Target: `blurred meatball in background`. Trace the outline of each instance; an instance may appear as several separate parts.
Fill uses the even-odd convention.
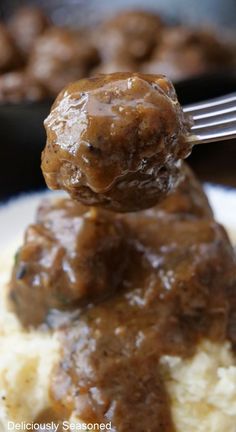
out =
[[[156,44],[157,38],[162,26],[160,17],[158,15],[151,13],[137,10],[135,11],[127,11],[119,13],[117,16],[106,21],[99,27],[95,33],[95,40],[102,59],[108,62],[117,59],[124,61],[130,61],[139,62],[145,59],[150,55]]]
[[[27,6],[17,9],[10,19],[8,25],[9,25],[9,29],[14,40],[19,49],[24,56],[27,57],[32,49],[35,42],[38,36],[39,36],[47,29],[50,24],[50,20],[40,8],[32,7]]]
[[[40,82],[48,91],[53,97],[68,83],[79,79],[87,74],[90,67],[98,62],[98,55],[96,50],[86,36],[82,33],[63,28],[55,27],[51,27],[40,37],[37,40],[31,55],[29,59],[28,70],[29,75]]]
[[[0,45],[1,49],[0,66],[1,141],[6,144],[1,146],[1,160],[5,161],[1,169],[0,186],[0,199],[11,194],[44,185],[40,169],[40,154],[45,142],[45,134],[42,123],[49,111],[52,101],[65,86],[78,79],[103,73],[124,72],[136,72],[156,74],[164,73],[173,81],[182,104],[191,103],[235,91],[235,70],[236,60],[235,35],[230,33],[235,27],[236,0],[209,0],[197,3],[195,7],[186,0],[144,0],[114,0],[110,2],[103,0],[39,0],[0,0]],[[214,145],[214,154],[212,154],[212,146],[195,149],[190,159],[200,176],[204,170],[204,180],[225,179],[226,183],[235,185],[235,143],[226,143],[223,147],[220,143]],[[26,158],[30,159],[26,171]],[[225,170],[221,167],[225,159]],[[232,157],[223,156],[230,153]]]
[[[0,76],[0,102],[9,103],[19,103],[23,100],[27,102],[38,102],[44,100],[47,96],[47,92],[45,88],[36,80],[32,77],[28,75],[26,71],[20,70],[6,73]]]
[[[141,70],[147,73],[166,73],[171,80],[178,81],[193,76],[200,75],[215,70],[229,67],[233,65],[233,49],[217,36],[214,32],[209,29],[202,29],[198,30],[180,26],[176,27],[168,27],[163,30],[160,42],[154,51],[152,57],[149,62],[144,63]]]
[[[22,63],[22,59],[20,54],[17,48],[15,43],[7,29],[3,24],[0,24],[0,46],[1,50],[0,55],[0,73],[2,73],[13,69],[19,67]]]
[[[123,60],[115,59],[108,62],[102,62],[97,66],[91,70],[90,75],[92,76],[98,74],[108,74],[118,72],[137,72],[139,69],[136,63],[133,62],[128,60]]]

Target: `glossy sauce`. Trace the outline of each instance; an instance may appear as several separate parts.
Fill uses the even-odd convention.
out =
[[[47,183],[52,189],[63,188],[81,203],[64,198],[46,202],[39,209],[36,222],[27,229],[24,243],[17,256],[9,289],[11,306],[25,327],[43,325],[59,332],[61,344],[61,356],[51,375],[50,390],[54,418],[67,419],[72,415],[86,423],[111,423],[113,432],[175,432],[160,359],[164,354],[190,358],[203,337],[219,343],[229,339],[234,349],[236,341],[236,285],[235,254],[225,231],[214,219],[205,195],[197,181],[182,161],[192,148],[186,139],[187,122],[179,105],[172,85],[165,77],[123,73],[83,80],[69,86],[59,95],[46,122],[48,140],[42,159],[42,166]],[[114,214],[99,206],[121,212]],[[99,208],[86,207],[82,204],[93,204]],[[159,203],[151,209],[140,211]]]
[[[84,262],[85,268],[98,257],[100,246],[97,236],[91,236],[95,226],[83,222],[88,216],[81,205],[68,199],[45,204],[41,207],[34,230],[42,231],[47,228],[46,238],[26,235],[26,240],[19,254],[11,284],[11,301],[15,311],[25,325],[36,325],[43,321],[53,329],[60,330],[61,356],[59,364],[55,366],[51,379],[51,389],[52,405],[55,417],[68,419],[72,412],[84,422],[111,422],[114,432],[128,432],[133,429],[137,432],[174,432],[171,409],[159,360],[163,354],[191,357],[198,343],[204,338],[219,342],[229,339],[234,346],[236,341],[235,322],[236,299],[235,292],[235,255],[225,232],[214,220],[205,196],[198,183],[187,168],[182,167],[185,180],[160,206],[138,213],[116,215],[109,212],[96,213],[95,222],[101,224],[105,216],[112,217],[114,227],[119,227],[115,237],[121,239],[122,248],[114,249],[114,237],[107,237],[107,248],[118,263],[123,263],[122,276],[114,282],[112,276],[115,269],[104,278],[106,289],[105,296],[94,292],[94,301],[90,297],[92,285],[87,284],[81,293],[81,281],[85,280],[81,271],[81,254],[77,258],[77,264],[71,260],[73,250],[87,251],[88,260]],[[68,279],[68,270],[64,268],[64,276],[60,273],[56,282],[53,265],[47,267],[45,263],[55,247],[63,250],[65,262],[70,262],[76,279],[72,296],[71,285]],[[73,300],[68,305],[56,303],[56,311],[52,306],[52,299],[62,288],[67,300]],[[47,277],[48,282],[46,294],[42,285],[37,289],[31,285],[36,276]],[[26,309],[29,302],[41,305],[44,298],[43,315],[35,315],[35,307]],[[17,273],[23,262],[29,266],[26,273],[17,278]],[[108,266],[104,257],[108,255],[99,254],[97,265]],[[93,268],[92,276],[99,282],[101,273]],[[29,252],[32,247],[38,247],[39,254],[33,257]],[[79,236],[75,235],[74,227],[80,220]],[[85,250],[81,244],[81,235],[87,239]],[[76,297],[84,299],[79,308]],[[51,237],[50,248],[47,241]],[[31,296],[32,287],[35,291]]]
[[[111,421],[114,431],[127,432],[132,428],[136,431],[170,432],[174,430],[170,413],[170,406],[166,392],[159,360],[162,355],[171,355],[191,358],[198,343],[205,337],[218,342],[228,339],[235,340],[235,332],[230,333],[234,321],[231,317],[235,310],[235,301],[232,294],[235,289],[235,262],[233,250],[223,229],[211,219],[177,219],[175,215],[168,215],[164,213],[130,219],[130,259],[122,289],[117,291],[115,295],[96,305],[90,305],[72,325],[62,331],[63,358],[52,378],[52,396],[55,402],[55,408],[59,413],[63,408],[66,416],[75,411],[78,417],[88,422],[102,422]]]
[[[180,161],[189,155],[192,146],[186,139],[189,126],[176,97],[174,88],[167,78],[161,75],[149,75],[134,73],[115,73],[82,80],[70,85],[62,91],[56,100],[46,121],[47,143],[42,156],[42,169],[48,186],[53,189],[64,189],[75,199],[86,205],[98,206],[120,212],[136,211],[151,207],[159,202],[177,185],[181,178]]]

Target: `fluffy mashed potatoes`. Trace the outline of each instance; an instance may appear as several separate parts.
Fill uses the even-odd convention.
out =
[[[48,388],[49,376],[52,366],[58,357],[59,349],[59,345],[56,335],[36,331],[26,332],[22,329],[20,324],[14,314],[8,311],[6,305],[6,286],[10,272],[16,247],[13,246],[0,255],[0,432],[6,432],[8,429],[8,421],[19,422],[32,422],[44,410],[48,408],[50,404]]]
[[[1,252],[0,259],[0,411],[0,432],[6,432],[8,428],[8,421],[21,422],[33,422],[42,411],[50,408],[49,385],[49,377],[54,363],[59,355],[59,342],[56,334],[52,335],[46,332],[38,331],[25,332],[22,328],[15,315],[7,310],[5,295],[13,258],[17,245],[13,245],[7,250]],[[172,413],[177,432],[236,432],[236,362],[228,342],[221,345],[205,341],[198,347],[195,357],[185,360],[178,357],[163,356],[160,360],[168,391],[172,404]],[[74,416],[72,421],[77,421]]]

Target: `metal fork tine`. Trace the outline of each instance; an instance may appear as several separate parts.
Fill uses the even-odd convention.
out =
[[[221,116],[223,117],[218,118],[220,117],[214,118],[214,120],[213,121],[203,122],[197,123],[197,122],[193,125],[191,129],[194,130],[202,129],[204,128],[216,126],[220,125],[231,124],[231,123],[236,121],[236,116],[226,117],[228,116]]]
[[[224,105],[229,107],[235,105],[236,97],[236,93],[232,93],[228,95],[221,97],[208,100],[204,102],[188,105],[184,107],[184,112],[189,113],[197,113],[198,111],[207,110],[208,112],[214,110],[219,110]]]
[[[194,122],[192,126],[191,131],[187,139],[193,144],[198,144],[236,138],[236,92],[219,98],[206,101],[202,103],[195,104],[184,107],[183,109],[185,113],[191,116]]]
[[[229,139],[236,138],[236,120],[229,123],[231,124],[219,124],[205,127],[193,130],[193,134],[189,135],[188,140],[194,144],[198,144],[217,141],[220,140],[224,140]]]
[[[217,109],[211,111],[207,111],[203,113],[199,114],[193,113],[192,115],[193,121],[206,119],[218,116],[222,116],[227,114],[236,112],[236,105],[234,102],[234,105],[227,107],[223,106],[220,110],[218,106]]]

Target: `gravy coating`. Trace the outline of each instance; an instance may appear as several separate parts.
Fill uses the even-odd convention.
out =
[[[90,300],[97,302],[109,295],[120,286],[128,258],[126,251],[124,223],[120,219],[112,220],[110,213],[86,207],[69,199],[59,199],[54,202],[45,201],[39,209],[37,215],[36,223],[29,226],[25,234],[24,244],[17,253],[10,288],[10,296],[13,307],[21,321],[25,325],[37,325],[42,323],[46,320],[48,312],[52,309],[63,310],[73,310],[87,304]]]
[[[223,228],[215,222],[207,200],[199,184],[187,167],[183,166],[184,181],[158,206],[138,213],[116,214],[102,210],[86,209],[81,204],[65,198],[43,204],[39,210],[36,223],[28,229],[24,243],[17,258],[9,290],[9,299],[11,306],[25,326],[37,326],[44,322],[50,327],[59,331],[61,343],[60,361],[55,365],[51,378],[51,400],[55,418],[68,419],[72,413],[85,422],[111,422],[114,432],[128,432],[133,429],[137,432],[174,432],[170,402],[166,393],[164,376],[159,361],[161,355],[176,355],[187,358],[193,355],[197,345],[204,337],[219,342],[230,340],[234,348],[236,341],[235,322],[236,298],[235,294],[236,280],[234,251]]]
[[[136,215],[119,216],[101,209],[87,208],[77,202],[67,198],[53,200],[44,200],[38,209],[35,223],[27,228],[23,244],[16,255],[10,286],[10,294],[11,306],[25,326],[31,325],[35,326],[47,321],[52,309],[64,311],[72,311],[86,305],[92,301],[98,302],[106,296],[110,296],[122,285],[125,271],[130,264],[130,256],[131,252],[129,239],[130,233],[129,221],[140,217],[144,220],[158,216],[158,220],[166,215],[174,215],[174,219],[187,219],[195,217],[212,217],[211,210],[199,184],[189,169],[185,165],[183,169],[183,179],[176,191],[170,195],[160,205]]]
[[[79,81],[69,86],[59,95],[46,122],[47,144],[42,157],[42,167],[48,186],[54,189],[65,189],[73,198],[60,198],[44,202],[38,210],[36,222],[27,229],[24,242],[17,255],[9,287],[9,303],[25,328],[43,326],[44,330],[56,331],[60,341],[60,358],[55,364],[50,378],[51,417],[63,420],[72,416],[86,423],[111,423],[113,432],[175,432],[170,403],[160,359],[165,355],[191,357],[202,340],[207,339],[220,343],[228,340],[236,348],[236,278],[235,253],[224,229],[215,221],[206,197],[200,185],[183,161],[191,149],[187,139],[188,125],[177,99],[173,86],[164,76],[118,73]]]
[[[174,88],[165,76],[146,75],[135,73],[115,73],[81,80],[65,88],[56,100],[46,121],[47,143],[42,156],[42,168],[47,185],[53,189],[64,189],[75,199],[87,205],[98,206],[120,212],[136,211],[150,207],[161,201],[171,189],[176,186],[181,177],[180,161],[189,155],[192,147],[185,138],[188,131],[187,123],[177,99]]]
[[[114,431],[125,432],[132,430],[139,432],[171,432],[175,430],[172,420],[170,403],[165,388],[163,372],[159,362],[161,356],[168,355],[191,357],[203,337],[220,343],[228,339],[235,345],[235,289],[236,285],[234,251],[223,228],[210,217],[168,212],[164,210],[151,210],[138,215],[134,213],[123,216],[130,230],[127,239],[129,247],[129,264],[123,277],[122,286],[111,296],[96,304],[91,304],[81,312],[79,318],[61,330],[62,359],[52,374],[51,391],[55,411],[67,417],[73,412],[79,418],[86,422],[111,422]]]

